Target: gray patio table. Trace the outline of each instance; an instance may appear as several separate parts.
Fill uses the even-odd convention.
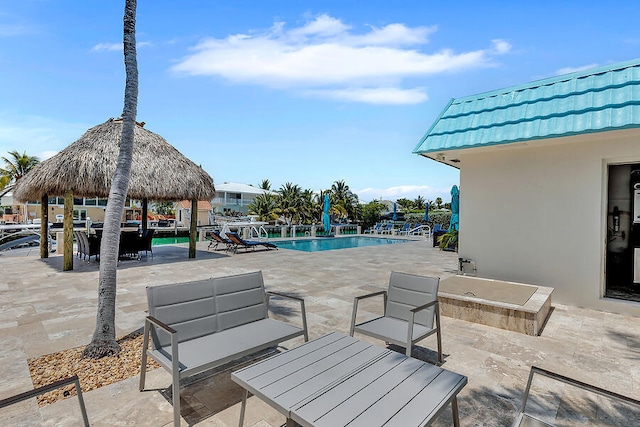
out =
[[[232,373],[232,380],[245,389],[240,416],[240,427],[243,423],[247,397],[249,392],[264,401],[287,417],[287,427],[297,424],[304,426],[394,426],[405,427],[430,425],[447,406],[451,403],[454,426],[459,426],[456,396],[467,383],[467,377],[441,368],[382,347],[336,332],[321,337]]]

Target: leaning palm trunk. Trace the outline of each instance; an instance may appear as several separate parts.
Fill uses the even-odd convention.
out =
[[[119,353],[120,349],[115,337],[116,270],[117,266],[120,235],[120,224],[126,198],[131,170],[134,138],[134,131],[136,123],[138,87],[138,78],[135,35],[136,0],[126,0],[124,16],[124,54],[126,73],[126,82],[123,115],[123,125],[117,166],[110,190],[105,216],[104,227],[100,251],[100,259],[98,306],[96,328],[91,342],[85,349],[83,355],[87,357],[98,358]]]

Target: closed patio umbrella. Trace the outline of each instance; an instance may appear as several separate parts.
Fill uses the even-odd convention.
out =
[[[452,213],[449,227],[449,231],[455,230],[459,230],[459,190],[457,186],[453,185],[451,192],[451,209]]]
[[[330,227],[331,227],[329,211],[330,209],[330,202],[329,195],[325,193],[324,197],[323,212],[323,223],[325,235],[328,235],[330,232]]]
[[[426,204],[425,212],[424,215],[423,220],[424,222],[428,222],[429,220],[429,216],[428,212],[429,208],[429,204]]]
[[[393,208],[393,213],[392,220],[395,221],[397,220],[397,207],[395,202],[394,201]]]

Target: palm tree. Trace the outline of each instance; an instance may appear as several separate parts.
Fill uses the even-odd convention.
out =
[[[320,210],[316,200],[316,196],[312,189],[307,189],[302,192],[301,197],[300,215],[300,219],[303,224],[310,224],[314,222],[316,218],[320,216],[322,212],[321,207]]]
[[[253,201],[248,207],[249,214],[256,215],[260,221],[272,221],[278,219],[278,204],[277,197],[269,193],[264,193],[255,197]]]
[[[437,197],[435,201],[435,203],[438,209],[440,209],[442,205],[443,201],[442,200],[440,197]]]
[[[299,211],[302,204],[302,190],[298,185],[287,182],[278,190],[279,198],[279,213],[284,216],[285,220],[289,225],[299,220]]]
[[[16,150],[8,152],[9,158],[5,157],[1,157],[5,164],[4,168],[0,168],[0,190],[10,183],[17,181],[36,165],[39,163],[39,159],[35,156],[28,156],[25,150],[22,155]]]
[[[344,212],[340,216],[345,216],[354,220],[358,220],[358,211],[357,207],[359,204],[358,197],[352,192],[347,184],[342,180],[333,182],[330,192],[332,208],[334,206],[341,206],[340,212]]]
[[[416,210],[424,210],[425,208],[425,200],[422,196],[418,196],[413,202],[413,205]]]
[[[120,236],[120,223],[127,193],[131,169],[134,139],[134,132],[136,124],[138,88],[138,76],[136,50],[135,23],[136,17],[136,0],[126,0],[124,14],[124,58],[126,74],[122,132],[118,160],[108,199],[105,215],[104,227],[100,250],[101,258],[99,273],[98,307],[96,323],[96,327],[91,342],[85,349],[83,353],[84,357],[98,358],[119,353],[120,347],[115,338],[116,271]]]
[[[412,201],[406,198],[401,198],[396,200],[397,205],[405,212],[409,211],[413,208],[414,204]]]
[[[259,186],[260,189],[267,190],[269,191],[271,188],[271,184],[269,180],[267,179],[263,179]]]

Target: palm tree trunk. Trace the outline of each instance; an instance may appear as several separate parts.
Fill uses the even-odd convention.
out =
[[[198,202],[197,197],[191,200],[190,230],[189,235],[189,258],[195,258],[196,256],[197,218],[198,212]]]
[[[72,190],[66,190],[64,196],[64,220],[63,229],[64,233],[63,246],[63,271],[68,271],[73,270],[73,207],[74,199]]]
[[[48,224],[49,220],[48,203],[48,195],[44,194],[41,198],[41,210],[40,241],[40,258],[49,258],[49,233]]]
[[[135,34],[136,0],[126,0],[124,16],[124,57],[126,73],[126,82],[123,115],[123,121],[120,148],[116,170],[110,190],[106,211],[100,253],[99,289],[96,328],[91,343],[84,349],[83,356],[87,357],[98,358],[119,353],[120,348],[115,338],[115,314],[118,250],[120,238],[120,225],[127,194],[131,168],[136,121],[138,88],[138,77]]]

